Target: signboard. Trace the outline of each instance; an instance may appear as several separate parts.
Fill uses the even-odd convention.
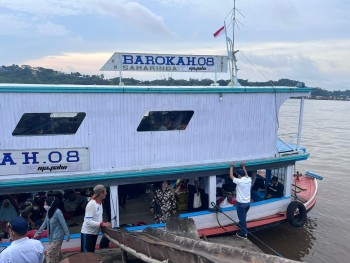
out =
[[[89,148],[61,148],[59,149],[41,149],[19,150],[14,150],[0,151],[0,178],[2,175],[35,174],[60,173],[63,172],[76,172],[89,170]]]
[[[162,54],[153,54],[131,53],[121,53],[115,52],[100,70],[103,71],[131,71],[162,72],[227,72],[228,64],[228,60],[227,56],[194,55],[184,55]]]

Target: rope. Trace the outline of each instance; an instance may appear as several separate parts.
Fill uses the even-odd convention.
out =
[[[228,231],[228,230],[221,225],[218,218],[218,213],[216,213],[216,219],[219,225],[223,230]]]
[[[215,211],[217,218],[218,221],[218,214],[219,212],[226,216],[228,218],[233,222],[241,229],[243,228],[233,219],[225,213],[222,210],[219,205],[217,205],[213,202],[210,204],[214,207],[213,208],[209,210],[214,211]],[[250,235],[262,244],[273,252],[278,256],[284,258],[280,253],[275,250],[263,241],[257,237],[249,231],[248,232],[249,236]],[[225,230],[227,229],[223,228],[219,222],[220,227],[221,227]]]

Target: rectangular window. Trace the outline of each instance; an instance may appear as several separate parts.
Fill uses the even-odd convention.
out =
[[[146,112],[137,129],[138,132],[149,131],[160,131],[181,130],[185,130],[193,115],[195,111],[149,111],[151,112]]]
[[[273,169],[272,172],[272,176],[276,176],[278,178],[278,182],[283,183],[281,184],[285,184],[287,171],[287,167],[280,167],[282,168]]]
[[[27,113],[23,114],[20,120],[12,134],[14,136],[51,135],[62,135],[75,134],[80,126],[86,115],[87,114],[82,112],[76,113],[65,113],[61,112],[59,113]]]

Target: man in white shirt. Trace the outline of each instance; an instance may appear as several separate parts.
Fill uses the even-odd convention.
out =
[[[96,185],[93,190],[94,194],[89,202],[86,207],[84,220],[81,231],[81,252],[94,252],[99,232],[101,229],[101,227],[111,227],[111,224],[108,222],[103,222],[103,212],[102,201],[106,198],[107,192],[105,186],[101,185]]]
[[[246,239],[248,231],[247,230],[247,226],[246,221],[247,213],[250,207],[251,191],[252,180],[248,175],[244,162],[241,162],[242,169],[237,170],[238,178],[234,177],[233,173],[234,171],[234,162],[232,162],[230,168],[230,177],[233,182],[237,185],[236,188],[237,211],[237,215],[239,220],[239,225],[241,228],[241,232],[237,232],[236,234],[238,237]]]
[[[8,224],[8,231],[10,236],[13,240],[10,246],[0,253],[0,263],[42,263],[44,260],[44,250],[43,246],[39,240],[29,239],[26,235],[28,227],[28,222],[22,217],[14,217]]]

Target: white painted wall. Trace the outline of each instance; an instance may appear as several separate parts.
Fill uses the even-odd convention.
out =
[[[128,170],[196,164],[204,164],[244,160],[248,160],[273,156],[276,152],[275,145],[277,129],[278,108],[288,97],[299,94],[291,93],[225,93],[220,101],[220,94],[199,94],[143,93],[0,93],[0,146],[2,150],[13,149],[43,149],[81,147],[88,147],[90,151],[90,171],[95,172],[111,170]],[[23,113],[33,112],[85,112],[86,116],[76,135],[31,136],[15,137],[11,135]],[[166,111],[168,110],[193,110],[194,114],[186,130],[182,131],[150,132],[136,132],[137,128],[146,111]]]

